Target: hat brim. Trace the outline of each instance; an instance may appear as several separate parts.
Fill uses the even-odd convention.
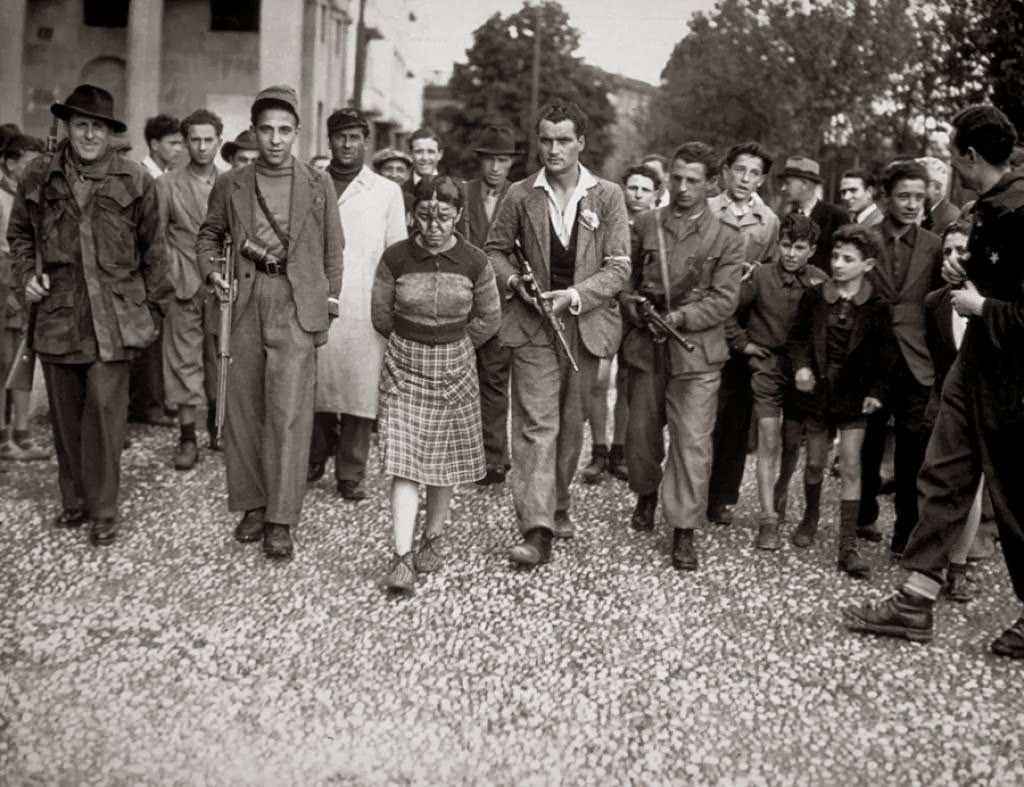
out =
[[[474,148],[473,152],[478,155],[501,155],[514,156],[521,155],[521,152],[515,149]]]
[[[795,177],[807,180],[812,182],[819,183],[823,183],[823,178],[819,175],[800,170],[784,169],[778,176],[779,179],[790,177]]]
[[[76,114],[100,120],[108,124],[114,133],[124,133],[128,130],[125,123],[114,118],[93,112],[77,107],[70,106],[62,103],[53,103],[50,108],[51,114],[61,120],[68,122],[72,114]]]

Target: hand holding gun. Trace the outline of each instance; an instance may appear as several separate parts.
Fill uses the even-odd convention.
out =
[[[633,305],[639,317],[649,328],[653,328],[655,342],[664,342],[666,338],[670,338],[690,353],[695,351],[696,347],[673,327],[655,308],[649,299],[643,295],[626,293],[620,296],[624,302]]]
[[[514,287],[521,297],[540,312],[557,340],[574,372],[579,372],[579,368],[566,339],[562,322],[555,313],[551,300],[543,297],[536,282],[533,270],[517,241],[515,248],[515,255],[518,259],[522,273],[518,277]]]

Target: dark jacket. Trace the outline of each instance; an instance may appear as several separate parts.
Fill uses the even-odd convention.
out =
[[[836,423],[861,417],[864,399],[871,396],[884,403],[888,392],[888,378],[896,351],[891,332],[891,316],[889,307],[873,290],[868,279],[853,300],[852,329],[845,357],[838,375],[830,385],[827,381],[827,343],[829,312],[839,295],[831,280],[804,291],[787,341],[786,354],[788,358],[789,384],[787,410],[796,409]],[[795,373],[802,368],[809,368],[815,377],[815,388],[809,395],[795,390]]]
[[[814,253],[809,260],[809,264],[817,267],[830,275],[831,269],[832,236],[840,227],[849,222],[849,217],[847,211],[838,206],[818,201],[811,211],[810,217],[819,228],[819,236]]]
[[[289,223],[289,242],[286,274],[291,287],[298,323],[304,331],[316,334],[318,344],[325,342],[329,323],[328,296],[337,297],[341,291],[344,242],[334,186],[329,176],[295,159]],[[210,259],[220,255],[224,236],[230,232],[237,274],[238,294],[234,315],[237,320],[252,292],[256,274],[254,264],[238,252],[247,238],[256,238],[252,219],[259,210],[255,194],[256,165],[226,173],[218,178],[211,193],[207,215],[197,235],[196,256],[205,280],[218,268]]]
[[[961,217],[961,211],[949,201],[948,197],[944,197],[938,204],[929,211],[921,226],[940,237],[946,228]]]
[[[877,228],[883,239],[881,255],[869,276],[877,292],[892,307],[893,331],[906,364],[921,386],[931,386],[935,378],[925,334],[924,300],[927,294],[941,285],[941,241],[937,236],[919,227],[913,230],[916,235],[908,269],[903,277],[902,287],[896,285],[889,246],[884,240],[887,224],[892,219],[888,219]]]
[[[963,371],[964,384],[981,398],[988,429],[1024,422],[1024,258],[1021,253],[1021,240],[1024,236],[1024,173],[1012,170],[976,201],[972,213],[973,229],[968,242],[969,258],[965,266],[969,278],[986,299],[981,317],[970,319],[958,359]]]
[[[462,235],[474,246],[483,249],[491,225],[496,217],[508,191],[510,184],[506,181],[499,190],[498,197],[491,219],[488,219],[483,202],[483,183],[476,178],[463,184],[464,202],[462,217],[458,228]]]
[[[20,183],[8,230],[17,286],[23,289],[34,273],[37,240],[41,245],[43,268],[50,279],[50,294],[39,304],[34,331],[30,338],[33,348],[53,362],[124,361],[153,342],[158,334],[152,310],[172,293],[165,272],[165,254],[155,182],[142,166],[113,153],[106,174],[94,188],[85,212],[80,209],[63,170],[66,141],[52,157],[43,157],[31,163]]]

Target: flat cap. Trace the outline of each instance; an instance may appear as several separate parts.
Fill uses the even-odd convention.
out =
[[[262,89],[257,95],[252,105],[251,114],[253,122],[261,110],[270,107],[277,107],[286,109],[294,115],[297,121],[299,120],[298,101],[296,91],[288,85],[276,85]]]

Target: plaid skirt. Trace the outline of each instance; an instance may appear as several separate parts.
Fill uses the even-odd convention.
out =
[[[392,332],[385,351],[379,386],[378,425],[383,473],[434,486],[451,486],[477,480],[486,474],[475,351],[468,337],[449,344],[429,345],[405,339]]]

